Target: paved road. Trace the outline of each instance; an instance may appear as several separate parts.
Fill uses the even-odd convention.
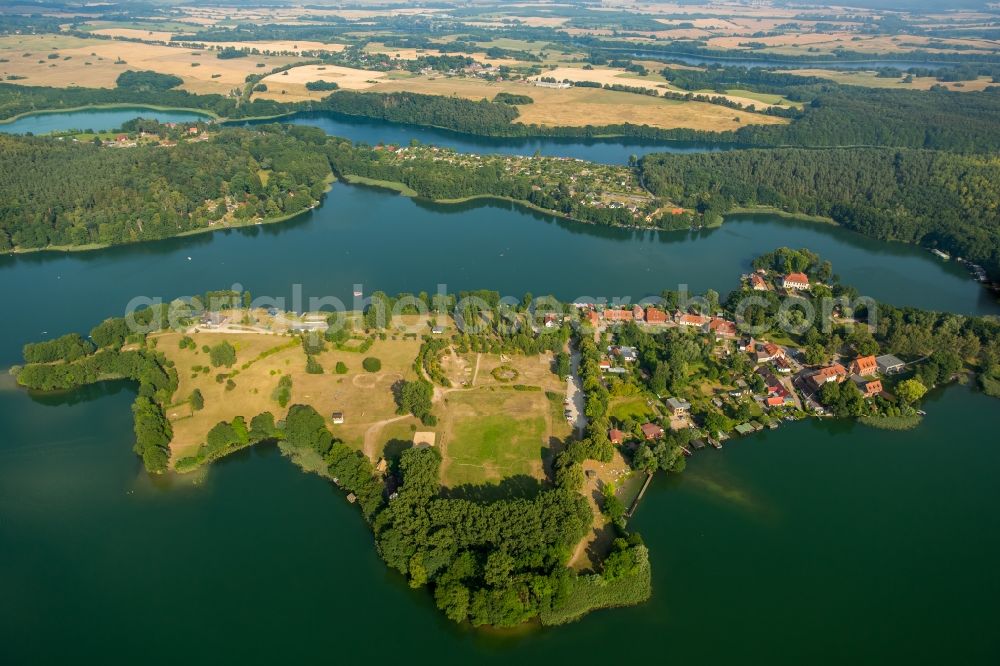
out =
[[[579,367],[581,358],[579,353],[574,351],[571,355],[571,372],[567,379],[566,404],[566,409],[569,413],[567,420],[574,427],[582,432],[587,424],[587,418],[584,413],[584,396],[579,375]]]

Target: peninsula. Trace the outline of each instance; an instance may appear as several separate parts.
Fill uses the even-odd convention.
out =
[[[497,292],[481,291],[438,296],[372,293],[361,310],[296,314],[255,303],[250,294],[222,291],[104,321],[85,338],[74,334],[25,346],[25,366],[13,369],[19,384],[33,390],[61,390],[118,377],[134,379],[141,387],[134,406],[136,450],[152,473],[189,473],[246,446],[274,441],[296,464],[338,485],[371,525],[381,557],[416,588],[428,586],[448,618],[477,625],[510,626],[538,617],[547,625],[570,621],[595,608],[637,604],[651,594],[647,550],[626,525],[652,473],[680,473],[693,452],[789,420],[824,417],[856,418],[873,427],[908,429],[920,424],[920,400],[930,388],[975,376],[982,391],[1000,396],[1000,329],[995,321],[896,308],[864,299],[835,279],[832,265],[807,250],[780,249],[758,258],[738,289],[722,301],[713,291],[695,298],[672,291],[641,303],[566,303],[527,296],[517,305],[502,303]]]

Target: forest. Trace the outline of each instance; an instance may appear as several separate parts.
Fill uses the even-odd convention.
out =
[[[272,125],[248,130],[231,128],[212,133],[207,141],[181,142],[174,146],[142,145],[121,148],[43,138],[0,135],[0,250],[41,248],[52,246],[108,245],[163,238],[211,226],[229,214],[235,221],[286,216],[304,210],[318,201],[325,189],[331,168],[319,147],[327,136],[315,128]]]
[[[991,156],[961,155],[934,151],[857,148],[816,150],[790,149],[752,150],[699,154],[650,154],[640,161],[644,184],[654,193],[699,210],[719,213],[734,207],[771,206],[791,212],[829,217],[848,228],[878,239],[903,241],[935,246],[996,270],[1000,267],[1000,159]]]

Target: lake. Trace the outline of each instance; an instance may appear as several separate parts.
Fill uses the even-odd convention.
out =
[[[210,663],[371,663],[395,655],[412,663],[546,665],[579,659],[611,664],[624,654],[658,664],[667,655],[680,663],[875,664],[879,663],[993,665],[1000,655],[997,631],[1000,542],[997,430],[1000,424],[996,401],[957,387],[931,398],[925,423],[913,433],[884,433],[846,424],[801,422],[727,444],[724,450],[698,453],[681,476],[657,479],[632,522],[651,548],[654,598],[641,607],[601,611],[569,626],[497,636],[452,625],[433,606],[433,600],[384,568],[358,511],[322,478],[304,475],[270,446],[242,452],[213,465],[199,485],[151,483],[131,450],[131,388],[118,382],[61,397],[34,398],[0,381],[0,587],[0,620],[6,628],[0,659],[5,664],[112,663],[132,654],[143,664]]]
[[[716,144],[701,142],[658,141],[625,137],[602,139],[589,139],[557,137],[529,138],[480,137],[446,130],[322,112],[301,113],[290,119],[292,123],[319,127],[329,134],[372,145],[380,143],[407,145],[413,140],[449,148],[462,152],[495,153],[522,155],[540,154],[545,156],[568,157],[609,164],[627,164],[631,155],[639,156],[652,152],[690,153],[695,152],[715,152],[734,149],[733,144]]]
[[[291,301],[294,285],[300,285],[304,298],[332,296],[350,304],[355,283],[363,284],[365,294],[380,289],[389,293],[433,291],[442,283],[450,292],[486,288],[519,298],[525,293],[551,294],[564,301],[587,297],[630,298],[633,302],[686,283],[695,294],[711,288],[724,295],[737,286],[739,275],[749,269],[752,257],[780,246],[808,247],[831,260],[842,281],[881,301],[965,313],[1000,313],[996,300],[954,262],[943,262],[915,246],[875,241],[832,225],[787,220],[773,215],[732,215],[720,229],[668,232],[605,228],[557,219],[503,202],[480,201],[455,205],[440,205],[406,198],[386,191],[337,183],[319,208],[291,221],[77,253],[42,252],[0,257],[0,276],[4,303],[13,312],[32,314],[10,318],[0,333],[0,366],[18,362],[23,343],[76,330],[86,331],[107,316],[120,315],[134,295],[170,299],[240,284],[257,296],[285,297],[288,308],[302,309]]]
[[[160,110],[143,107],[118,107],[114,108],[87,108],[74,111],[54,112],[44,112],[26,115],[10,122],[0,123],[0,132],[19,134],[31,133],[37,135],[76,130],[105,131],[121,127],[123,123],[138,117],[155,119],[163,123],[172,122],[188,122],[200,120],[207,120],[209,116],[191,111],[169,110]]]
[[[1000,403],[964,387],[932,393],[923,425],[909,433],[882,432],[843,422],[799,422],[697,454],[681,476],[657,478],[631,524],[651,546],[654,598],[641,607],[597,612],[570,626],[497,635],[455,626],[436,611],[428,593],[411,590],[381,563],[358,511],[325,481],[302,473],[268,445],[241,452],[212,466],[204,478],[149,479],[131,450],[133,385],[118,381],[59,395],[29,395],[0,373],[0,620],[7,629],[0,645],[0,664],[110,663],[131,654],[142,663],[303,663],[397,659],[415,663],[536,664],[631,659],[704,663],[996,664],[999,658],[1000,585],[999,449]],[[326,295],[349,300],[355,283],[384,291],[490,288],[510,295],[642,297],[685,282],[694,290],[729,291],[754,255],[781,245],[811,248],[830,260],[845,282],[885,301],[969,313],[1000,313],[995,301],[952,262],[941,262],[919,248],[870,240],[836,227],[758,215],[732,216],[721,229],[671,233],[600,228],[557,219],[494,201],[443,207],[367,188],[335,184],[321,207],[292,221],[83,253],[41,253],[0,257],[0,293],[10,315],[0,333],[0,368],[18,362],[23,342],[89,328],[139,294],[167,298],[240,284],[259,296]]]

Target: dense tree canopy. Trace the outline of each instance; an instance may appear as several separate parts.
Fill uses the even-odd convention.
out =
[[[171,236],[182,232],[207,227],[226,213],[226,201],[234,206],[234,219],[268,218],[292,214],[310,207],[322,194],[331,167],[316,145],[326,140],[321,131],[297,126],[269,126],[250,130],[226,129],[214,134],[208,141],[184,142],[170,148],[144,144],[128,148],[112,148],[52,139],[0,135],[0,249],[45,247],[51,245],[117,244]]]
[[[996,268],[1000,262],[1000,160],[992,156],[959,155],[935,151],[868,149],[867,148],[815,150],[789,149],[735,151],[706,154],[653,154],[643,159],[641,165],[644,182],[654,193],[703,210],[723,210],[735,206],[769,205],[796,212],[827,216],[852,229],[876,238],[935,244],[950,251]]]

